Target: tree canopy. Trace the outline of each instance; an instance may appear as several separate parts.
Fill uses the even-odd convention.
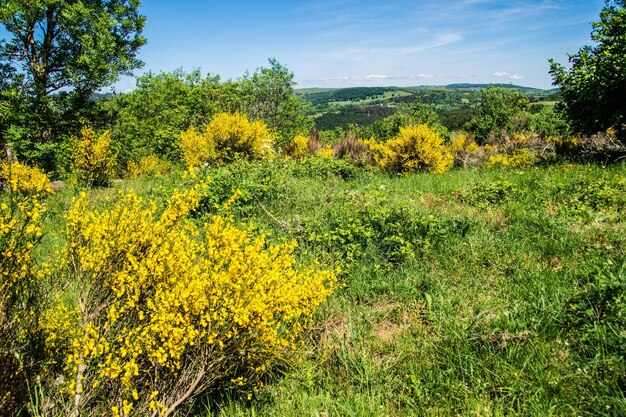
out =
[[[141,34],[146,18],[139,13],[139,0],[100,0],[80,1],[58,0],[3,0],[0,4],[0,22],[4,27],[8,36],[0,41],[0,100],[3,104],[0,127],[0,144],[5,145],[9,143],[19,158],[32,162],[48,171],[56,171],[67,147],[67,138],[80,130],[80,118],[88,117],[92,107],[92,94],[99,89],[113,84],[121,75],[129,74],[142,64],[135,56],[145,41]]]
[[[569,56],[571,67],[567,69],[556,61],[550,59],[550,70],[554,84],[560,87],[563,100],[559,108],[569,120],[574,130],[581,133],[592,134],[610,128],[615,128],[622,142],[626,141],[626,80],[626,0],[608,0],[600,14],[600,21],[594,22],[591,38],[595,45],[582,47],[577,53]]]
[[[466,125],[466,129],[475,134],[478,141],[482,143],[486,141],[491,134],[498,138],[503,131],[510,131],[519,130],[521,124],[523,124],[523,119],[527,118],[526,112],[529,106],[529,100],[520,92],[499,87],[489,87],[480,91],[480,99],[477,109],[477,115],[472,118]]]
[[[128,74],[142,64],[136,57],[137,50],[146,42],[141,34],[146,19],[138,13],[139,0],[66,1],[54,0],[27,1],[21,0],[5,0],[0,7],[0,20],[11,37],[6,41],[0,41],[0,62],[11,67],[19,76],[20,80],[39,97],[67,88],[89,93],[115,82],[121,74]]]

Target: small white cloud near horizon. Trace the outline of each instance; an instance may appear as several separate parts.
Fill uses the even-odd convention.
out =
[[[370,74],[363,77],[363,78],[367,80],[378,79],[383,79],[390,78],[386,75],[374,74]]]
[[[498,72],[494,72],[493,75],[499,77],[503,77],[507,78],[511,80],[521,80],[525,77],[523,75],[515,74],[511,74],[507,72],[501,71],[496,71]]]

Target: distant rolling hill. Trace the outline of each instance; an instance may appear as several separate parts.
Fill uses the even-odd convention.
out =
[[[455,119],[460,117],[464,119],[470,116],[473,107],[478,103],[480,96],[480,90],[491,86],[516,90],[528,96],[534,102],[549,101],[556,101],[559,89],[545,90],[511,84],[477,84],[461,83],[442,86],[381,87],[319,88],[304,88],[295,90],[295,95],[305,101],[311,103],[312,107],[311,115],[315,116],[318,129],[322,130],[333,129],[337,127],[345,128],[352,124],[363,126],[394,113],[400,105],[418,102],[429,105],[442,116],[446,115]]]

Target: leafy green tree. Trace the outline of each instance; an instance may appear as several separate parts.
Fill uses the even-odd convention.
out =
[[[139,0],[98,0],[90,1],[44,0],[33,1],[17,0],[5,0],[0,3],[0,20],[8,35],[8,40],[0,40],[0,64],[14,72],[13,84],[22,91],[25,101],[13,109],[9,134],[21,156],[42,163],[41,159],[49,159],[46,149],[60,142],[69,133],[62,129],[69,127],[63,121],[76,122],[85,108],[89,107],[92,93],[100,88],[114,83],[121,74],[129,74],[141,64],[136,58],[137,51],[146,42],[141,33],[146,19],[138,13]]]
[[[89,94],[101,87],[109,85],[116,81],[120,74],[128,74],[142,64],[134,56],[146,40],[140,35],[146,19],[138,13],[139,0],[62,1],[55,0],[25,1],[21,0],[4,0],[0,11],[0,20],[11,38],[1,43],[0,58],[3,63],[8,63],[15,70],[24,74],[27,85],[39,99],[64,88],[71,88],[82,94]]]
[[[114,96],[109,100],[101,102],[100,106],[107,115],[105,119],[112,121],[110,126],[101,126],[112,131],[113,144],[119,156],[119,162],[122,167],[130,162],[152,154],[174,161],[180,160],[179,147],[180,133],[193,125],[199,126],[208,122],[213,115],[219,111],[235,112],[238,108],[239,89],[230,82],[220,84],[219,77],[209,75],[203,79],[199,70],[185,74],[181,69],[170,73],[148,73],[138,78],[136,87],[132,92]]]
[[[258,68],[251,76],[246,75],[240,81],[244,96],[242,110],[253,119],[262,119],[277,135],[277,144],[279,145],[294,138],[296,134],[307,134],[313,126],[313,121],[306,116],[305,105],[301,100],[294,95],[294,88],[296,84],[293,79],[294,75],[288,68],[281,64],[276,59],[270,58],[269,62],[270,66]]]
[[[605,6],[601,12],[599,22],[594,22],[591,36],[594,46],[584,46],[575,54],[568,56],[571,67],[567,69],[556,61],[550,59],[550,71],[554,84],[561,88],[562,101],[558,106],[569,120],[574,130],[583,133],[590,134],[613,127],[618,133],[618,138],[626,144],[626,66],[626,0],[607,0]]]
[[[491,135],[497,139],[504,134],[525,128],[528,118],[529,99],[521,93],[514,90],[491,86],[485,89],[481,89],[480,96],[480,100],[476,110],[478,114],[467,123],[465,127],[468,131],[474,133],[479,143],[484,143]]]
[[[199,69],[188,73],[178,70],[170,73],[146,74],[138,78],[136,89],[129,93],[117,95],[101,103],[99,107],[109,124],[98,127],[112,131],[113,145],[118,153],[120,167],[147,155],[154,154],[172,161],[180,161],[180,133],[192,126],[201,128],[217,113],[244,113],[251,119],[263,120],[282,140],[290,140],[298,133],[308,133],[313,123],[306,115],[303,103],[293,95],[293,74],[275,60],[270,60],[271,68],[258,68],[253,75],[246,75],[236,80],[222,82],[218,76],[209,75],[203,78]]]
[[[541,109],[541,110],[530,115],[529,122],[529,130],[544,137],[567,137],[570,133],[570,128],[566,120],[558,113],[551,109]]]

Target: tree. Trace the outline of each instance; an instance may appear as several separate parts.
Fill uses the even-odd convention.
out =
[[[553,79],[553,83],[561,88],[562,101],[558,108],[569,120],[574,130],[581,133],[590,134],[610,128],[615,128],[622,143],[626,143],[626,103],[624,99],[626,92],[626,0],[607,0],[605,6],[601,12],[599,22],[594,22],[591,36],[594,46],[584,46],[575,54],[569,56],[570,69],[550,59],[550,73]]]
[[[146,19],[138,13],[139,0],[99,0],[81,1],[59,0],[3,0],[0,4],[0,21],[4,26],[8,35],[8,40],[0,40],[0,65],[14,72],[13,85],[21,90],[26,100],[22,108],[14,111],[14,123],[21,132],[13,134],[15,140],[22,142],[18,150],[27,155],[27,159],[37,159],[41,149],[59,141],[64,132],[60,132],[59,124],[76,118],[89,103],[92,93],[98,89],[113,84],[121,74],[128,74],[142,64],[136,57],[137,50],[146,42],[141,34]]]
[[[192,125],[199,126],[209,122],[213,115],[220,111],[235,111],[240,110],[226,101],[230,99],[235,100],[238,95],[233,89],[227,90],[229,83],[220,83],[219,77],[210,75],[203,78],[199,69],[186,74],[181,68],[172,72],[155,74],[150,72],[137,78],[136,87],[132,92],[114,96],[108,100],[100,102],[100,106],[109,116],[104,118],[112,120],[111,125],[102,127],[111,129],[114,146],[119,155],[119,164],[123,167],[131,161],[153,154],[177,162],[180,158],[179,140],[181,131],[188,129]]]
[[[508,89],[490,86],[486,89],[481,89],[479,104],[477,108],[477,114],[466,124],[465,128],[469,131],[475,134],[479,143],[483,143],[492,135],[499,137],[504,132],[510,133],[516,130],[520,130],[528,117],[527,111],[529,104],[529,100],[522,93]]]
[[[292,139],[298,133],[307,133],[313,126],[312,120],[306,116],[304,109],[304,103],[294,95],[294,74],[286,67],[279,63],[276,59],[269,58],[270,68],[261,67],[257,69],[252,76],[244,76],[240,81],[244,96],[243,111],[253,119],[261,119],[265,121],[270,129],[277,133],[279,145]]]
[[[146,19],[138,13],[139,0],[68,1],[56,0],[27,1],[21,0],[5,0],[0,9],[0,20],[12,38],[0,44],[0,60],[12,66],[15,71],[23,73],[28,86],[37,97],[43,97],[65,88],[70,88],[82,93],[91,93],[101,87],[111,85],[122,74],[128,74],[142,64],[135,56],[138,50],[146,40],[140,35]]]

